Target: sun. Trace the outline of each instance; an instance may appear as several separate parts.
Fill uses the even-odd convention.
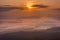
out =
[[[33,8],[30,6],[28,6],[28,8]]]
[[[32,8],[32,4],[30,3],[25,6],[30,9]]]

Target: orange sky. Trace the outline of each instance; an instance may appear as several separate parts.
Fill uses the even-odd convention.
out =
[[[51,5],[53,6],[51,7],[60,7],[60,0],[0,0],[0,5],[15,5],[19,6],[21,4],[28,4],[29,3],[38,4]]]

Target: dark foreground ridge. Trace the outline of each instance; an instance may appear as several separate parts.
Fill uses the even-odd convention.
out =
[[[31,32],[27,31],[29,32],[25,31],[22,31],[13,33],[9,33],[2,35],[0,35],[0,40],[60,40],[60,27],[54,27],[56,28],[52,28],[44,31],[32,31],[34,32],[30,31]]]

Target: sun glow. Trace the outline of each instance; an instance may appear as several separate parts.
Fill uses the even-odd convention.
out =
[[[30,9],[34,8],[31,6],[35,3],[32,1],[30,1],[26,3],[26,7]]]
[[[32,9],[33,7],[31,6],[37,3],[34,1],[29,1],[25,4],[27,8]]]
[[[28,6],[28,8],[33,8],[30,6]]]
[[[32,8],[32,4],[27,4],[27,8]]]

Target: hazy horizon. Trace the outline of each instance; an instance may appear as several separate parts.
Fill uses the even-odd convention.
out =
[[[16,40],[20,39],[25,40],[25,39],[32,40],[41,40],[39,39],[46,40],[53,40],[60,39],[60,0],[0,0],[0,40],[4,39],[5,40],[5,39],[10,40],[10,39],[13,40],[11,39],[15,40],[18,39]]]
[[[53,8],[55,7],[59,7],[60,9],[60,0],[0,0],[0,5],[9,5],[20,6],[20,5],[23,6],[21,5],[32,4],[40,4],[47,5]]]

